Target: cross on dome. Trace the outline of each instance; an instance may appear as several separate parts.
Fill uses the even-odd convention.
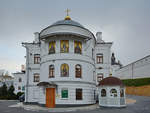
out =
[[[67,9],[66,12],[67,12],[67,16],[69,16],[69,12],[72,10]]]
[[[67,8],[68,9],[64,11],[67,13],[67,14],[65,18],[65,20],[71,20],[70,15],[69,17],[69,12],[72,11]]]

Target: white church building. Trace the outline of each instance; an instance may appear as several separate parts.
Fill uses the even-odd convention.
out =
[[[19,92],[25,92],[26,79],[25,76],[26,76],[25,69],[24,65],[21,65],[21,72],[12,73],[14,77],[13,84],[15,89],[14,93],[17,94]]]
[[[98,32],[95,37],[93,33],[79,23],[73,20],[67,15],[64,20],[58,21],[40,31],[35,33],[35,39],[32,43],[24,42],[22,44],[26,49],[26,74],[25,103],[37,103],[52,108],[56,106],[63,105],[81,105],[92,104],[96,103],[97,87],[99,81],[104,78],[109,76],[111,68],[111,50],[112,42],[104,42],[102,39],[102,33]]]

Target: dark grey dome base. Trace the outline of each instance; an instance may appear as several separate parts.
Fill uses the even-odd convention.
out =
[[[61,20],[59,21],[58,21],[52,24],[51,26],[60,25],[71,25],[80,27],[84,28],[84,26],[83,26],[79,23],[75,21],[71,20]]]

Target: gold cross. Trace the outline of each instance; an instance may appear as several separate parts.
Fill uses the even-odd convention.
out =
[[[67,9],[66,12],[67,12],[67,16],[69,16],[69,12],[72,10]]]

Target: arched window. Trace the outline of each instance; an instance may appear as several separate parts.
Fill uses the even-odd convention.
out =
[[[106,97],[106,91],[107,90],[103,89],[101,91],[101,97]]]
[[[121,89],[120,92],[120,97],[124,97],[124,89]]]
[[[61,53],[68,53],[69,51],[69,41],[67,40],[61,40],[60,43],[60,47]]]
[[[55,41],[51,41],[49,44],[49,54],[51,54],[55,53],[56,43]]]
[[[82,43],[79,41],[74,41],[74,52],[80,54],[82,53]]]
[[[75,74],[76,78],[81,78],[82,74],[82,70],[81,65],[77,64],[75,67]]]
[[[54,74],[55,68],[54,70],[54,65],[50,65],[49,68],[49,78],[53,78],[55,75]]]
[[[117,97],[117,90],[115,89],[111,89],[110,92],[110,96],[113,97]]]
[[[62,64],[61,67],[61,75],[62,77],[66,77],[69,76],[69,68],[68,64]]]
[[[23,79],[19,78],[19,82],[22,82],[22,80]]]

